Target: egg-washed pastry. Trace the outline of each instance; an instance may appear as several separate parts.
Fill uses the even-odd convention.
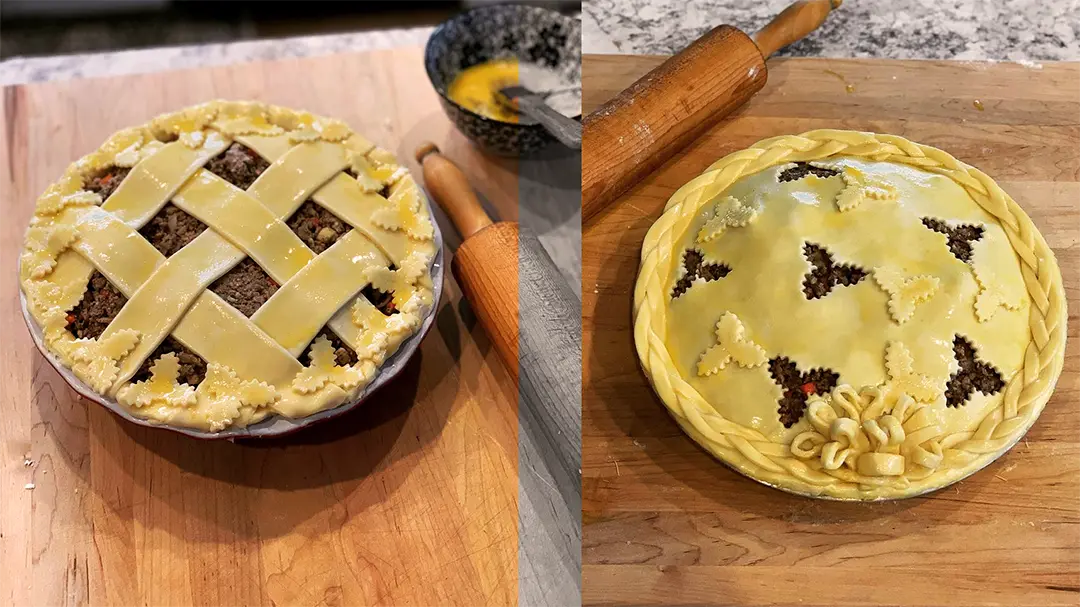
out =
[[[47,349],[90,388],[127,408],[135,416],[162,423],[214,431],[251,424],[273,414],[300,418],[337,405],[357,395],[407,336],[414,334],[434,302],[429,265],[435,253],[432,222],[421,190],[395,158],[337,120],[261,103],[214,101],[155,118],[147,124],[115,133],[97,150],[74,163],[38,198],[20,262],[21,285],[29,312],[42,331]]]
[[[635,342],[640,361],[655,391],[687,434],[726,464],[759,481],[787,491],[827,498],[866,500],[907,497],[940,488],[979,470],[1014,445],[1035,421],[1051,395],[1063,364],[1067,314],[1060,270],[1049,246],[1022,208],[987,175],[939,150],[890,135],[832,130],[771,138],[724,157],[676,192],[645,238],[634,296]]]

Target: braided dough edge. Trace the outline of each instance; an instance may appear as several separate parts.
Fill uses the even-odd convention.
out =
[[[837,499],[866,500],[908,497],[938,489],[976,472],[1014,445],[1032,425],[1051,396],[1063,365],[1066,335],[1067,312],[1061,274],[1052,250],[1022,208],[987,175],[943,151],[893,135],[826,129],[766,139],[722,158],[674,193],[645,237],[634,295],[634,338],[639,360],[654,389],[684,431],[724,463],[761,482],[793,493]],[[865,477],[852,472],[842,478],[823,472],[790,455],[789,445],[773,442],[757,431],[728,421],[679,375],[666,348],[666,300],[662,280],[671,273],[673,246],[703,205],[740,178],[782,163],[821,160],[837,155],[904,164],[954,179],[987,212],[999,221],[1020,261],[1022,275],[1032,302],[1029,319],[1031,334],[1022,369],[1007,384],[1000,406],[988,412],[975,431],[950,434],[941,440],[946,458],[939,468],[926,474],[895,477]]]

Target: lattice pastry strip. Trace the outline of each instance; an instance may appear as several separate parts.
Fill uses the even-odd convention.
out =
[[[217,203],[220,211],[222,202],[243,205],[244,214],[262,214],[266,223],[253,222],[234,225],[231,231],[237,240],[248,243],[256,260],[276,281],[286,282],[315,256],[278,218],[268,214],[267,208],[272,207],[284,213],[291,213],[298,205],[293,199],[308,195],[321,184],[312,181],[311,177],[325,176],[327,169],[314,170],[311,166],[323,148],[306,143],[298,152],[291,150],[276,160],[249,189],[259,195],[257,199],[204,170],[177,192],[174,203],[211,223],[210,227],[177,254],[174,258],[188,249],[198,250],[204,261],[198,269],[193,263],[189,269],[200,276],[202,289],[248,255],[215,231],[211,219],[219,216],[204,211]],[[148,355],[175,327],[179,331],[183,322],[183,310],[191,302],[190,297],[204,297],[204,292],[178,291],[181,302],[175,302],[177,316],[158,315],[159,325],[154,331],[144,330],[146,337],[122,365],[118,384],[132,376]],[[301,181],[305,189],[298,192],[293,188],[269,188],[265,184],[273,184],[275,180],[272,174],[277,172],[306,175]],[[272,226],[278,236],[278,243],[286,256],[277,255],[273,249],[261,254],[251,243],[267,237],[266,226]],[[143,306],[140,318],[154,317]],[[132,307],[137,295],[125,307]],[[122,310],[110,327],[120,319]],[[185,335],[191,335],[191,330],[184,330]]]
[[[330,317],[349,300],[369,284],[366,271],[373,267],[385,267],[389,262],[375,246],[360,232],[351,230],[278,289],[274,294],[251,318],[252,322],[293,355],[299,356]]]
[[[107,200],[101,205],[101,209],[110,213],[119,220],[136,229],[140,228],[150,221],[173,197],[186,183],[190,177],[200,170],[205,164],[224,150],[231,142],[227,139],[218,137],[201,148],[193,150],[177,142],[166,144],[155,153],[138,163]]]

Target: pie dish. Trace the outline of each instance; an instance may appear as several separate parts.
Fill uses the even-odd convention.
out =
[[[303,419],[357,398],[404,341],[429,323],[436,293],[430,269],[438,254],[436,234],[423,192],[392,155],[335,120],[262,103],[214,101],[154,118],[148,124],[114,133],[99,149],[74,163],[38,198],[20,261],[20,285],[32,329],[53,359],[95,393],[135,417],[155,423],[215,433],[247,427],[272,415]]]
[[[758,481],[791,492],[823,498],[869,500],[909,497],[941,488],[982,468],[1014,445],[1033,424],[1052,393],[1063,364],[1067,315],[1060,271],[1050,248],[1024,211],[991,178],[942,151],[894,136],[850,131],[820,130],[768,139],[721,159],[673,195],[645,238],[634,298],[635,342],[640,361],[655,391],[687,434],[722,461]]]

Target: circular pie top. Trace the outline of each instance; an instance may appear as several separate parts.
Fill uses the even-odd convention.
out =
[[[117,132],[96,151],[72,164],[38,199],[20,260],[20,281],[29,313],[41,328],[48,351],[92,389],[148,420],[211,431],[248,425],[274,413],[296,418],[336,406],[358,394],[405,339],[417,331],[434,302],[430,266],[435,253],[433,228],[421,190],[396,159],[337,120],[261,103],[214,101],[155,118],[146,125]]]
[[[1060,272],[1050,249],[1024,212],[987,176],[943,152],[893,136],[843,131],[815,131],[766,140],[722,159],[674,194],[646,237],[635,295],[635,340],[641,362],[658,394],[687,433],[720,459],[759,481],[793,492],[840,499],[880,499],[910,496],[945,486],[981,468],[1013,445],[1034,421],[1052,392],[1063,361],[1066,313]]]

